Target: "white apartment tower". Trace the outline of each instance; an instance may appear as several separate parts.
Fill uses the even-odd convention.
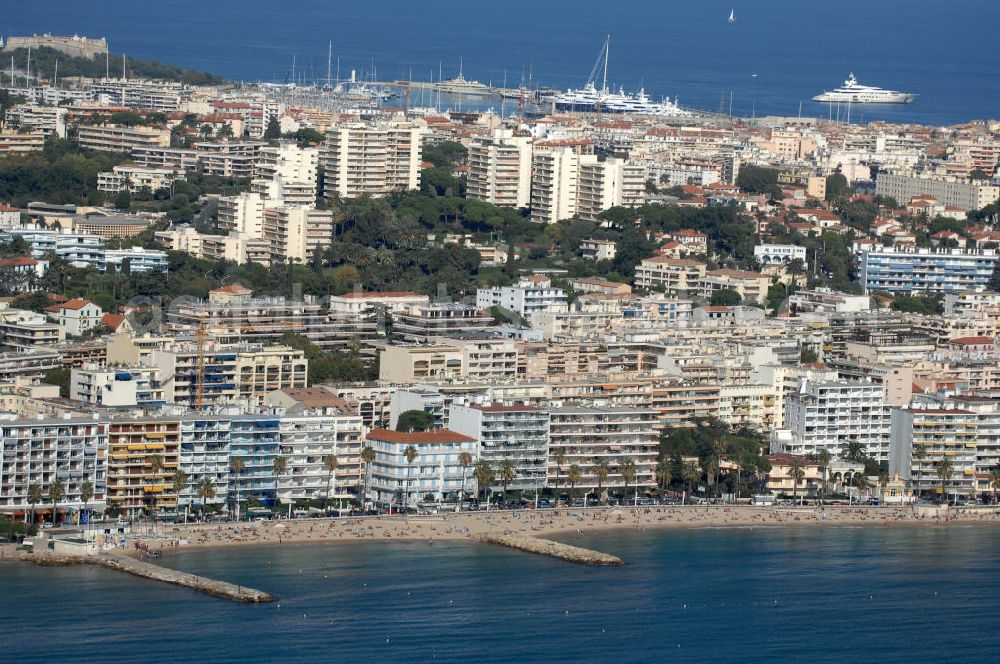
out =
[[[615,206],[637,206],[644,203],[646,174],[645,167],[615,158],[601,160],[595,155],[581,155],[566,147],[559,147],[551,151],[535,151],[532,162],[531,219],[536,222],[551,223],[574,217],[595,220],[601,212]]]
[[[373,124],[353,123],[331,127],[328,132],[327,145],[322,154],[322,164],[325,170],[324,185],[326,196],[336,194],[344,198],[354,198],[365,195],[376,197],[418,188],[421,164],[423,127],[410,122],[394,121]]]
[[[312,209],[302,206],[282,206],[265,210],[263,226],[263,239],[269,248],[272,262],[295,261],[305,263],[312,258],[317,249],[329,246],[332,242],[333,226],[333,211]]]
[[[469,148],[469,163],[467,197],[488,202],[498,206],[521,208],[527,208],[531,201],[532,152],[532,140],[530,136],[517,134],[511,129],[497,129],[491,135],[475,137]]]
[[[237,232],[249,239],[259,239],[263,235],[264,201],[259,193],[243,193],[238,195],[220,197],[218,208],[218,224],[220,228],[232,232]]]
[[[319,148],[300,147],[290,142],[284,142],[278,145],[261,148],[259,157],[255,170],[255,176],[251,184],[251,190],[274,204],[297,205],[314,205],[316,197]]]

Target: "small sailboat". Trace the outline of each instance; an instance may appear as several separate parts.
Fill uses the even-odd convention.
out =
[[[730,23],[734,23],[736,20],[735,15],[735,11],[736,10],[732,9],[728,19],[729,24]]]

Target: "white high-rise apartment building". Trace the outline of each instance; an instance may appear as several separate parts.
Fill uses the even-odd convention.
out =
[[[517,134],[511,129],[497,129],[490,135],[473,138],[469,150],[469,163],[467,197],[488,202],[498,206],[521,208],[528,207],[531,201],[532,156],[533,149],[531,136]]]
[[[300,147],[290,142],[285,142],[278,145],[261,148],[255,171],[255,176],[251,183],[251,190],[274,204],[297,205],[313,205],[316,198],[319,148]]]
[[[532,161],[531,220],[543,223],[554,223],[560,220],[575,217],[594,220],[603,211],[616,206],[636,206],[644,203],[646,171],[644,166],[613,158],[602,161],[595,155],[580,155],[568,147],[560,147],[550,150],[535,152]]]
[[[788,435],[776,435],[772,445],[773,451],[782,451],[797,455],[811,455],[825,449],[835,457],[839,457],[852,440],[861,444],[866,454],[878,461],[888,461],[891,435],[891,408],[885,397],[885,387],[877,383],[845,381],[812,381],[802,380],[797,392],[786,397],[784,422]]]
[[[615,206],[637,207],[645,202],[646,169],[643,165],[629,163],[621,159],[613,158],[597,162],[596,157],[588,156],[581,161],[579,172],[577,214],[581,219],[596,220],[601,212]]]
[[[542,223],[555,223],[560,220],[574,217],[577,212],[577,192],[580,161],[584,156],[575,153],[571,148],[561,147],[544,151],[535,151],[532,160],[531,220]]]
[[[238,232],[248,239],[259,239],[263,235],[264,201],[259,193],[242,193],[234,196],[220,197],[218,208],[218,224],[221,229]]]
[[[319,210],[302,206],[287,206],[265,209],[263,227],[263,239],[270,249],[271,262],[288,261],[308,262],[313,256],[317,249],[329,246],[332,242],[333,230],[333,212],[328,210]]]
[[[322,154],[322,164],[324,168],[324,185],[326,196],[336,194],[344,198],[354,198],[365,195],[377,197],[400,191],[419,188],[419,182],[424,128],[411,122],[395,121],[372,124],[354,123],[331,127],[328,132],[327,145]]]

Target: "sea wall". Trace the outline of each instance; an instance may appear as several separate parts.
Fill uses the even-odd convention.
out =
[[[532,553],[550,556],[565,561],[581,564],[604,566],[614,566],[624,564],[621,559],[612,555],[545,539],[532,537],[512,536],[495,536],[487,535],[482,538],[484,542],[496,544]]]

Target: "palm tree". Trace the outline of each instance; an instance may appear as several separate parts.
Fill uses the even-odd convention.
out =
[[[172,482],[172,488],[176,497],[176,504],[178,511],[180,506],[180,494],[187,488],[189,476],[182,470],[178,469],[175,473]]]
[[[938,476],[941,481],[942,495],[947,503],[947,483],[951,478],[953,474],[953,467],[951,463],[948,459],[943,459],[936,465],[935,469]]]
[[[567,473],[567,481],[570,485],[571,488],[570,493],[570,505],[572,502],[573,494],[575,490],[575,486],[582,480],[583,474],[582,468],[577,464],[571,464]]]
[[[683,464],[682,473],[683,480],[688,484],[688,491],[689,495],[693,495],[693,485],[700,479],[701,475],[700,469],[696,463],[692,461],[690,461]]]
[[[405,498],[405,507],[408,507],[411,479],[411,470],[413,462],[418,458],[419,454],[414,445],[408,445],[404,451],[404,455],[407,462],[407,488]]]
[[[204,515],[204,508],[208,501],[213,499],[216,495],[213,479],[209,476],[205,476],[196,484],[196,493],[201,503],[201,511]]]
[[[240,487],[240,481],[239,483],[240,474],[245,467],[245,463],[242,457],[238,456],[230,458],[230,470],[236,475],[235,490],[235,511],[237,519],[239,519]]]
[[[494,479],[494,472],[490,463],[484,459],[479,459],[474,465],[473,474],[477,482],[478,489],[482,491],[488,507],[488,490]]]
[[[53,508],[52,513],[52,522],[55,526],[57,522],[57,503],[65,497],[65,488],[61,481],[57,479],[49,486],[49,500],[52,504]]]
[[[825,493],[829,475],[829,467],[832,461],[832,454],[826,449],[821,449],[817,455],[817,460],[819,464],[823,469],[823,492]]]
[[[502,497],[505,501],[506,488],[517,476],[515,464],[510,459],[505,459],[498,465],[498,476],[502,486]]]
[[[603,495],[603,484],[608,478],[610,474],[610,466],[607,460],[595,458],[592,463],[591,470],[591,474],[596,478],[598,486],[598,493],[599,497]]]
[[[42,503],[44,496],[42,486],[36,483],[29,485],[26,498],[30,506],[31,519],[30,523],[34,526],[35,516],[35,505]]]
[[[926,448],[922,445],[914,447],[912,455],[917,462],[917,473],[918,477],[917,488],[917,496],[919,497],[922,487],[922,482],[923,462],[927,456]]]
[[[857,463],[863,462],[866,455],[862,444],[856,440],[849,440],[843,450],[841,455],[843,459]]]
[[[995,505],[997,502],[997,491],[1000,490],[1000,468],[995,468],[990,474],[990,486],[992,490],[993,496],[993,501]]]
[[[556,462],[556,477],[554,478],[554,482],[556,490],[557,503],[558,505],[558,497],[559,493],[558,490],[561,479],[560,475],[562,471],[562,467],[565,463],[566,453],[565,449],[560,447],[561,448],[556,448],[552,455],[553,460]]]
[[[329,454],[322,457],[323,465],[328,474],[327,489],[324,501],[324,512],[328,509],[331,490],[331,486],[335,471],[340,467],[340,462],[335,454]]]
[[[460,496],[460,501],[464,502],[466,498],[466,485],[467,471],[473,462],[473,457],[471,453],[467,452],[461,452],[458,457],[459,464],[462,469],[462,478]]]
[[[889,476],[888,471],[883,469],[879,471],[878,483],[880,487],[880,500],[884,505],[885,497],[885,491],[889,480]]]
[[[155,484],[159,484],[159,480],[163,472],[164,466],[164,461],[162,456],[152,455],[148,455],[145,460],[150,469],[150,474]],[[151,496],[158,494],[150,494]]]
[[[85,480],[80,486],[80,495],[85,515],[88,511],[87,507],[89,502],[94,497],[94,489],[93,485],[89,480]]]
[[[272,462],[272,470],[276,480],[276,502],[277,504],[279,478],[287,472],[287,458],[283,456],[275,456]]]
[[[637,472],[635,460],[630,457],[622,457],[618,463],[619,469],[624,485],[624,498],[623,502],[627,502],[627,492],[630,484],[635,481]],[[635,493],[635,497],[637,501],[638,490],[636,487]]]
[[[369,487],[369,472],[371,465],[376,459],[376,453],[373,447],[367,446],[361,450],[360,459],[364,466],[364,475],[362,505],[363,509],[367,504],[368,493]]]
[[[670,462],[664,458],[660,458],[655,469],[656,479],[657,485],[661,493],[668,488],[672,481],[672,470]]]
[[[727,449],[726,444],[722,438],[720,438],[713,443],[714,463],[713,467],[715,472],[715,490],[716,498],[718,498],[720,494],[719,489],[719,475],[721,463],[726,453]]]
[[[864,472],[856,472],[853,477],[853,482],[855,486],[859,491],[859,504],[860,502],[860,492],[867,490],[867,478]]]
[[[799,483],[805,478],[805,466],[802,457],[798,456],[793,456],[790,463],[789,470],[789,474],[793,481],[793,502],[796,500]]]

